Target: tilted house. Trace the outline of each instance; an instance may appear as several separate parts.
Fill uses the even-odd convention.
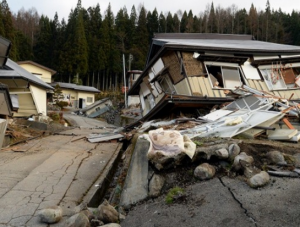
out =
[[[65,97],[61,100],[68,102],[70,106],[72,106],[76,108],[84,108],[89,105],[93,104],[95,101],[95,95],[101,92],[101,91],[93,87],[89,86],[78,85],[70,83],[56,82],[54,82],[50,84],[54,87],[58,84],[62,91],[62,95]]]
[[[52,76],[57,72],[54,70],[49,68],[32,61],[28,60],[29,61],[21,61],[17,62],[20,66],[32,74],[36,76],[42,80],[47,83],[51,83],[52,81]]]
[[[34,115],[40,114],[46,116],[47,112],[47,92],[53,90],[53,87],[52,87],[17,64],[17,63],[7,58],[6,64],[0,69],[0,82],[8,86],[10,95],[13,99],[14,106],[18,106],[18,112],[14,113],[14,117],[28,117]]]
[[[230,91],[244,84],[256,89],[266,91],[273,95],[279,96],[287,99],[300,100],[300,81],[298,77],[300,74],[300,47],[296,46],[278,44],[253,40],[251,36],[245,35],[203,34],[190,34],[186,33],[176,34],[165,34],[155,34],[149,53],[144,71],[128,92],[128,95],[139,95],[144,120],[158,117],[171,112],[178,108],[182,110],[191,109],[199,109],[234,100],[234,96],[230,95]]]

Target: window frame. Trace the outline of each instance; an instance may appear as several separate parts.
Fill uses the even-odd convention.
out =
[[[235,89],[236,85],[233,87],[225,87],[225,84],[228,83],[228,78],[227,81],[224,79],[223,67],[226,68],[236,68],[237,72],[239,75],[238,81],[240,85],[238,86],[242,86],[243,84],[242,77],[244,80],[243,75],[240,65],[236,63],[219,62],[203,61],[205,68],[208,75],[208,78],[210,82],[211,87],[214,89],[222,90]],[[223,87],[220,87],[214,86],[210,73],[207,66],[216,66],[220,67],[222,75],[221,75],[222,77]],[[218,81],[216,77],[213,78],[217,80],[215,81]]]

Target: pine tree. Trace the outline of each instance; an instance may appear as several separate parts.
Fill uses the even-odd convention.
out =
[[[12,47],[9,54],[9,57],[14,60],[17,60],[17,53],[15,35],[15,30],[13,26],[12,18],[12,14],[6,0],[2,0],[2,1],[0,4],[1,16],[1,20],[0,29],[2,36],[9,40],[12,44]]]

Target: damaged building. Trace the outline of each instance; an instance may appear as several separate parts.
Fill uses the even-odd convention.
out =
[[[246,35],[202,34],[191,34],[185,33],[175,34],[162,33],[164,34],[155,34],[148,55],[145,69],[129,91],[128,95],[139,95],[142,112],[141,121],[163,117],[178,110],[183,111],[199,110],[234,101],[237,96],[231,92],[238,87],[245,85],[256,90],[266,92],[270,95],[296,101],[300,100],[300,47],[296,46],[278,44],[253,40],[252,36]]]

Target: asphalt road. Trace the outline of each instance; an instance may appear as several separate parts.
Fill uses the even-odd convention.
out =
[[[39,221],[37,214],[39,210],[51,206],[58,205],[62,206],[65,220],[73,212],[73,208],[81,202],[89,189],[96,186],[98,180],[105,171],[113,157],[120,151],[121,145],[118,143],[90,143],[84,138],[91,133],[101,133],[113,130],[108,124],[93,119],[83,118],[73,115],[66,114],[66,118],[80,127],[74,127],[70,130],[65,131],[60,134],[44,137],[0,151],[0,227],[5,226],[28,226],[32,227],[37,226],[48,226]]]

